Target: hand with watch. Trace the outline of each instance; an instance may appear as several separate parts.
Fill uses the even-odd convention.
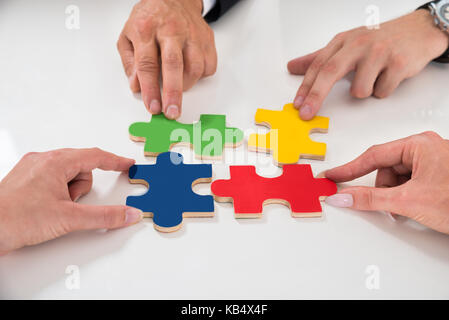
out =
[[[445,0],[441,1],[436,1],[430,2],[417,9],[425,9],[429,10],[431,14],[434,18],[435,25],[439,27],[443,31],[449,33],[449,0]],[[449,63],[449,47],[444,54],[433,61],[444,63]]]
[[[338,34],[331,40],[327,46],[313,53],[294,59],[288,63],[288,70],[294,75],[304,75],[304,79],[294,99],[294,104],[303,120],[309,120],[313,118],[321,107],[325,99],[336,82],[353,70],[355,74],[351,88],[351,94],[357,98],[366,98],[372,95],[379,98],[388,97],[405,79],[415,76],[429,63],[434,60],[438,62],[449,62],[449,0],[441,0],[429,3],[408,14],[401,17],[381,24],[377,29],[364,26]]]

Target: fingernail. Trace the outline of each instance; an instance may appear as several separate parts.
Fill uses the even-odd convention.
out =
[[[166,117],[170,119],[174,119],[178,117],[179,112],[179,108],[175,105],[169,105],[167,108],[166,113]]]
[[[161,111],[161,106],[159,101],[155,99],[156,100],[152,100],[150,104],[150,112],[153,114],[159,114]]]
[[[304,105],[300,110],[300,115],[303,120],[305,118],[309,119],[312,115],[312,108],[308,105]]]
[[[135,208],[129,207],[126,211],[126,213],[125,226],[129,226],[135,224],[143,219],[143,212],[140,210]]]
[[[353,205],[353,196],[350,194],[345,194],[341,193],[343,194],[337,194],[330,196],[325,199],[325,203],[335,207],[346,208],[352,207]]]
[[[319,173],[316,177],[317,179],[320,178],[326,178],[326,171],[323,171]]]
[[[294,107],[298,109],[301,107],[304,101],[304,97],[300,96],[298,96],[294,101]]]

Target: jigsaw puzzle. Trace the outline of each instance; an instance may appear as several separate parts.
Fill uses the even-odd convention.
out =
[[[141,196],[129,196],[126,201],[127,205],[137,208],[143,211],[146,217],[153,217],[154,226],[156,230],[163,232],[172,232],[178,230],[182,225],[183,217],[208,217],[214,215],[214,202],[212,196],[198,195],[192,191],[192,186],[198,183],[210,182],[212,177],[212,166],[209,164],[184,164],[182,155],[174,152],[167,152],[159,155],[156,160],[156,164],[152,165],[135,165],[130,168],[129,173],[129,179],[131,183],[145,184],[149,189],[147,193]]]
[[[303,165],[296,164],[283,166],[283,174],[275,178],[266,178],[258,175],[254,166],[230,166],[230,180],[217,180],[213,182],[211,187],[215,200],[219,202],[233,202],[235,214],[236,218],[256,218],[261,217],[263,209],[263,205],[267,204],[276,203],[284,204],[290,208],[293,217],[320,217],[322,209],[320,202],[327,196],[334,195],[337,191],[336,184],[327,178],[314,178],[310,165]]]
[[[320,160],[324,160],[326,149],[326,144],[316,142],[310,139],[309,134],[318,132],[322,133],[326,133],[329,125],[329,118],[317,116],[309,121],[305,121],[300,118],[298,110],[294,108],[293,104],[286,104],[282,111],[258,109],[255,116],[256,123],[271,128],[270,132],[266,134],[254,134],[250,135],[248,145],[249,149],[253,151],[259,151],[273,154],[274,163],[279,166],[286,164],[293,164],[298,162],[300,158],[306,158]]]
[[[193,124],[185,124],[172,120],[167,119],[162,113],[158,115],[153,115],[150,122],[139,122],[132,124],[129,128],[129,132],[130,136],[133,141],[145,142],[144,151],[145,155],[150,156],[156,156],[163,152],[169,151],[174,145],[179,144],[193,147],[196,158],[203,159],[221,159],[223,154],[223,147],[238,147],[243,141],[243,132],[239,129],[226,127],[226,115],[210,115],[204,114],[200,116],[200,121]]]

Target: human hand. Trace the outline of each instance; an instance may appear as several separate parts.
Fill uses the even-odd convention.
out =
[[[202,0],[141,0],[134,8],[120,36],[117,45],[125,71],[130,83],[130,87],[133,92],[141,91],[143,100],[147,109],[153,114],[158,114],[162,111],[169,119],[174,119],[180,116],[181,112],[183,90],[188,90],[201,78],[209,76],[215,73],[217,65],[217,56],[214,38],[214,33],[202,17]],[[161,75],[163,85],[162,102],[159,81]]]
[[[134,160],[125,158],[95,148],[93,149],[64,149],[47,152],[26,154],[0,183],[0,254],[4,254],[10,251],[29,245],[33,245],[53,239],[75,230],[96,229],[102,228],[113,229],[131,225],[141,220],[143,216],[141,211],[127,206],[94,206],[75,203],[75,201],[89,192],[92,186],[92,170],[99,168],[103,170],[126,171],[134,164]]]
[[[349,207],[360,210],[377,211],[384,211],[408,217],[432,229],[449,234],[449,141],[442,138],[434,132],[427,132],[369,148],[366,152],[354,160],[342,166],[326,171],[324,176],[336,182],[345,182],[361,177],[377,169],[375,187],[351,187],[343,189],[337,194],[326,199],[326,203],[339,207]]]
[[[304,120],[309,120],[315,116],[334,84],[351,71],[355,71],[355,76],[352,82],[351,93],[355,98],[365,98],[373,95],[379,98],[384,98],[391,94],[403,80],[414,76],[420,72],[429,62],[443,54],[449,45],[449,37],[442,31],[434,25],[433,18],[427,10],[418,10],[412,13],[391,21],[381,24],[379,29],[370,30],[366,27],[362,27],[338,34],[327,46],[311,54],[293,60],[288,63],[288,69],[292,74],[305,75],[304,79],[296,95],[294,102],[295,107],[300,109],[300,117]]]

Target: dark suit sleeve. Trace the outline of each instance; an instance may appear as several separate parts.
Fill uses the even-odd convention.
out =
[[[214,8],[204,17],[207,22],[211,22],[215,21],[225,13],[235,4],[241,0],[217,0],[217,2]]]

